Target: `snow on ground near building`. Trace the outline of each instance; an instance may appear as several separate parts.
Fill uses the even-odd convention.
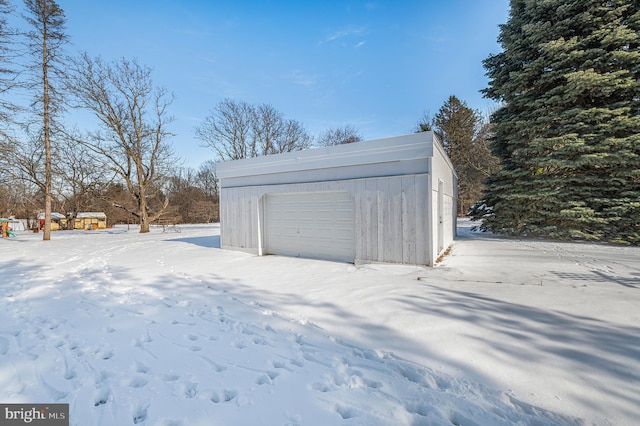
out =
[[[437,268],[391,265],[355,265],[272,256],[258,257],[219,249],[219,225],[183,226],[180,233],[155,229],[147,235],[123,228],[100,231],[66,231],[54,233],[50,242],[41,242],[41,234],[19,232],[17,238],[0,241],[0,403],[69,402],[71,425],[234,425],[254,424],[277,425],[470,425],[633,424],[640,416],[640,248],[500,238],[471,232],[467,221],[462,223],[450,253]]]

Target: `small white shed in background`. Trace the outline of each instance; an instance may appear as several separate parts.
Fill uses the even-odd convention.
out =
[[[223,249],[239,250],[259,255],[274,254],[361,263],[372,262],[385,262],[433,266],[437,258],[451,243],[455,235],[456,220],[457,177],[448,157],[432,131],[409,135],[240,160],[217,164],[217,174],[220,180],[220,207],[221,245]]]

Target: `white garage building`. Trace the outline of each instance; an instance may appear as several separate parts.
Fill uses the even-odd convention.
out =
[[[457,176],[441,145],[431,131],[403,136],[233,161],[219,164],[216,171],[220,181],[220,205],[221,245],[223,249],[239,250],[259,255],[274,254],[361,263],[372,262],[386,262],[425,265],[434,265],[437,258],[451,243],[455,234],[456,218]]]

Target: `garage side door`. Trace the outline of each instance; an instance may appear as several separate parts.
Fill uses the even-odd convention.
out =
[[[266,195],[265,202],[265,245],[266,253],[302,257],[353,262],[355,257],[355,237],[354,202],[348,192],[330,192],[284,193]]]

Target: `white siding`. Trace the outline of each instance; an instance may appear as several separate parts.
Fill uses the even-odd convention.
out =
[[[428,174],[329,182],[263,186],[240,188],[221,188],[221,244],[223,248],[235,249],[257,254],[261,254],[266,231],[259,225],[264,213],[263,203],[267,194],[302,193],[310,193],[322,191],[346,191],[354,201],[355,215],[355,260],[361,262],[384,262],[414,264],[431,264],[428,248],[429,231],[427,202]]]
[[[432,234],[432,246],[434,250],[432,257],[434,260],[450,245],[454,238],[456,226],[457,184],[457,177],[448,158],[439,144],[435,144],[434,155],[432,159],[432,179],[431,188],[432,192],[431,199],[431,226],[434,231]],[[438,233],[438,228],[440,226],[443,233],[442,238],[442,246],[439,248]],[[438,196],[439,182],[442,182],[442,193],[441,198]],[[439,222],[441,208],[443,222],[441,226]],[[439,197],[444,205],[439,206],[438,202]]]

